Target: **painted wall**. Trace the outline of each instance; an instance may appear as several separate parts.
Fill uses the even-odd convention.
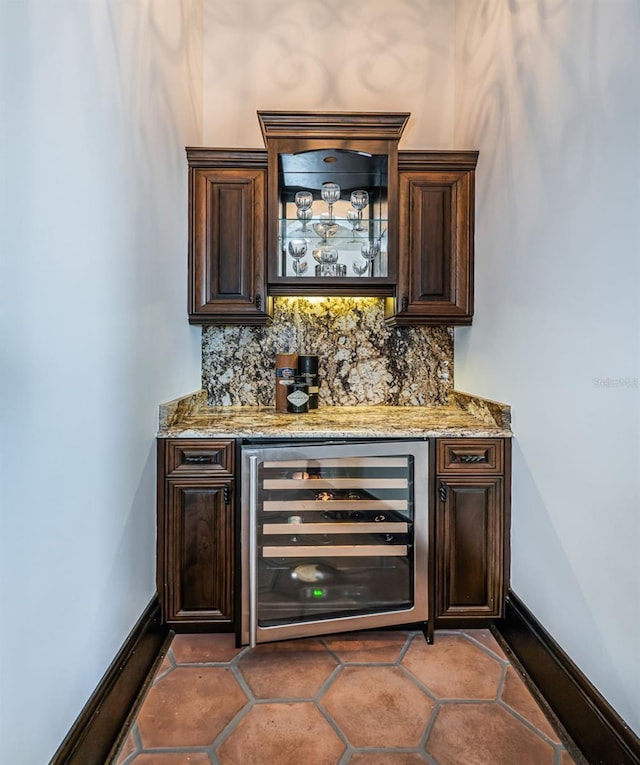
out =
[[[202,9],[198,0],[101,2],[36,0],[0,3],[1,184],[2,322],[2,487],[0,619],[1,703],[0,762],[30,765],[48,762],[155,591],[155,485],[154,442],[158,403],[199,387],[200,333],[186,322],[186,144],[200,142],[202,79]]]
[[[458,0],[456,36],[456,146],[479,149],[476,245],[476,318],[472,328],[456,330],[455,351],[456,387],[513,404],[514,442],[512,588],[636,733],[640,731],[640,448],[640,6],[636,0],[520,0],[516,2]]]
[[[448,0],[368,0],[357,5],[339,0],[315,0],[309,3],[280,0],[206,0],[205,7],[204,116],[204,145],[219,147],[263,147],[263,143],[255,110],[411,111],[412,115],[401,143],[402,148],[451,148],[453,133],[454,54],[453,49],[455,3]]]

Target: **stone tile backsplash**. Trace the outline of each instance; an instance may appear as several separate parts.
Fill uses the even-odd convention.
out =
[[[444,405],[453,386],[453,329],[445,327],[413,327],[391,328],[384,324],[384,301],[378,298],[276,298],[273,323],[267,327],[203,326],[202,343],[202,382],[211,405],[273,405],[275,400],[275,353],[293,352],[319,355],[320,405]]]

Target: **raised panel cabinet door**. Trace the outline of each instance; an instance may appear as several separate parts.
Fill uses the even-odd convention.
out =
[[[474,477],[438,479],[436,509],[436,617],[474,618],[497,617],[502,616],[504,597],[504,546],[503,477]]]
[[[265,269],[266,223],[265,217],[266,199],[266,170],[258,167],[192,167],[190,171],[189,302],[189,319],[191,323],[210,324],[264,324],[270,320],[269,307],[271,302],[267,299]]]
[[[455,153],[450,157],[442,154],[401,152],[399,156],[399,246],[398,273],[395,299],[387,302],[387,323],[397,326],[419,324],[462,325],[471,324],[473,312],[474,201],[476,152]]]
[[[167,516],[165,530],[165,555],[163,604],[166,622],[203,622],[232,624],[234,616],[234,514],[232,497],[233,480],[207,481],[187,481],[183,480],[167,480],[166,498]]]

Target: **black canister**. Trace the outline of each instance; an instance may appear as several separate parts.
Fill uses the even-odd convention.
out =
[[[302,376],[296,376],[292,384],[288,386],[287,395],[287,413],[305,413],[309,411],[309,401],[308,384],[306,378]]]
[[[298,365],[297,370],[298,374],[306,379],[308,385],[309,405],[309,409],[318,409],[318,403],[319,384],[318,375],[318,355],[298,355]]]

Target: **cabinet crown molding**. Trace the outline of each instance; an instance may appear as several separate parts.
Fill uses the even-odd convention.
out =
[[[338,138],[399,140],[410,116],[410,112],[338,112],[322,111],[318,112],[296,111],[259,111],[257,113],[264,140],[286,137],[315,138],[327,139]]]

